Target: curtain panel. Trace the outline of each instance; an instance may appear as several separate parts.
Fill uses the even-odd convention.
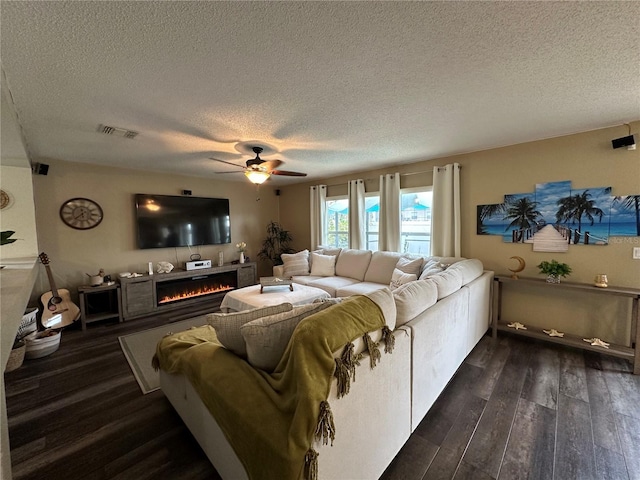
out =
[[[365,214],[365,189],[364,180],[358,179],[348,181],[348,200],[349,234],[349,248],[356,249],[366,249]]]
[[[400,201],[400,177],[399,173],[380,175],[380,201],[379,224],[379,239],[378,250],[400,252],[400,232],[401,228]]]
[[[311,250],[316,250],[318,246],[325,243],[326,235],[326,185],[319,185],[310,187],[310,244]]]
[[[461,256],[460,241],[461,220],[460,215],[460,166],[457,162],[441,167],[434,167],[433,176],[432,216],[431,237],[431,254],[437,256]]]

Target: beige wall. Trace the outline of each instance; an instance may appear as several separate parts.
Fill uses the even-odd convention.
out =
[[[632,260],[632,248],[640,245],[640,237],[612,237],[608,246],[570,246],[568,253],[551,253],[533,252],[531,245],[503,243],[500,237],[476,235],[476,207],[483,204],[502,203],[504,194],[533,192],[537,183],[571,180],[574,188],[613,186],[612,194],[622,196],[640,193],[640,150],[612,149],[611,140],[629,134],[626,125],[540,141],[361,173],[282,188],[281,216],[284,227],[292,231],[297,249],[309,247],[309,184],[341,185],[330,187],[329,195],[346,194],[346,180],[358,178],[373,179],[366,183],[367,191],[378,191],[377,179],[380,174],[398,171],[402,173],[420,172],[453,162],[461,163],[462,240],[462,256],[480,258],[487,268],[501,274],[511,274],[507,269],[515,263],[510,256],[522,256],[526,262],[526,268],[520,275],[541,278],[535,265],[544,260],[556,259],[569,264],[574,269],[569,281],[591,283],[597,273],[607,273],[611,285],[640,288],[640,260]],[[628,345],[631,329],[629,300],[601,295],[568,295],[564,290],[517,288],[512,286],[505,294],[504,319],[584,335],[595,336]],[[401,176],[401,186],[432,185],[431,173]],[[639,138],[640,122],[631,124],[632,132]]]
[[[190,252],[187,247],[139,250],[136,246],[136,229],[133,194],[138,193],[180,195],[183,189],[191,190],[194,196],[229,198],[230,204],[232,243],[227,245],[192,247],[193,252],[217,264],[218,252],[223,251],[225,262],[238,259],[235,243],[246,241],[248,254],[254,261],[264,238],[266,225],[271,220],[278,220],[278,199],[273,188],[261,185],[258,202],[255,187],[245,181],[233,182],[88,165],[62,161],[50,161],[48,176],[38,175],[33,176],[39,248],[49,256],[57,287],[70,289],[75,296],[75,287],[87,283],[86,273],[97,273],[101,267],[109,274],[124,272],[147,272],[149,262],[167,261],[177,266],[184,267],[184,262],[189,260]],[[104,210],[104,218],[101,224],[91,230],[75,230],[65,225],[58,216],[61,203],[75,197],[85,197],[96,201]],[[40,275],[34,290],[35,298],[50,288],[44,270]],[[260,271],[269,272],[271,268],[267,264],[259,263]]]

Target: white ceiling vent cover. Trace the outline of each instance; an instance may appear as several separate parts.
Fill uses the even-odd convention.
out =
[[[100,124],[98,127],[97,131],[104,134],[116,136],[133,139],[140,133],[122,128],[104,125]]]

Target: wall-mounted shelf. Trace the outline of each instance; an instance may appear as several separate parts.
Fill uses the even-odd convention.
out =
[[[494,289],[494,305],[492,319],[492,332],[493,338],[497,338],[497,332],[502,331],[537,339],[620,357],[628,360],[632,363],[634,374],[640,375],[640,325],[640,312],[639,308],[640,294],[640,289],[610,286],[606,288],[599,288],[589,284],[569,282],[562,282],[558,284],[551,284],[542,279],[524,278],[513,279],[509,276],[497,275],[494,278],[497,288]],[[587,294],[606,295],[613,295],[632,298],[631,321],[631,332],[630,347],[610,343],[608,348],[592,345],[579,336],[565,333],[564,337],[553,337],[544,333],[542,329],[528,326],[526,330],[512,328],[506,325],[511,322],[502,318],[502,310],[503,284],[514,283],[521,285],[544,287],[559,290],[573,290],[583,292]]]

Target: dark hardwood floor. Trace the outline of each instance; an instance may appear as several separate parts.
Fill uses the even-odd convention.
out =
[[[384,480],[473,479],[640,479],[640,376],[632,376],[629,363],[612,357],[505,335],[494,342],[488,336],[482,339],[385,473]],[[190,317],[203,312],[187,311],[115,324],[103,323],[89,325],[87,333],[75,328],[64,330],[60,350],[46,358],[26,361],[22,367],[6,375],[6,393],[14,479],[217,479],[217,474],[160,390],[143,396],[119,347],[118,336]]]

